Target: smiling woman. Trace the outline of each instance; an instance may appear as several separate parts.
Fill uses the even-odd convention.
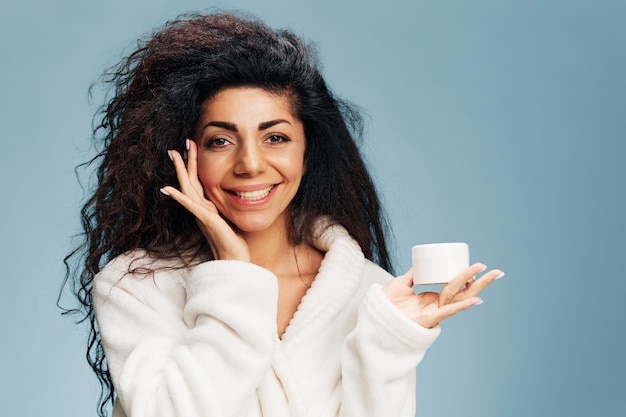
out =
[[[94,135],[102,150],[90,163],[98,163],[98,184],[82,210],[85,244],[67,257],[68,266],[76,256],[81,265],[67,270],[76,295],[91,326],[87,358],[104,386],[99,414],[105,415],[111,402],[114,417],[217,416],[409,417],[415,415],[415,368],[438,334],[440,321],[480,302],[477,294],[503,273],[495,269],[474,280],[486,267],[476,263],[450,282],[440,293],[414,293],[411,273],[393,279],[385,238],[386,231],[377,194],[355,143],[361,121],[355,109],[334,97],[327,87],[311,49],[291,32],[273,30],[253,19],[226,14],[186,16],[167,24],[105,77],[113,92]]]
[[[304,158],[306,143],[303,127],[288,96],[269,93],[262,88],[227,88],[206,101],[202,108],[197,136],[198,146],[198,176],[205,195],[241,234],[248,236],[254,233],[264,233],[263,241],[279,243],[288,227],[287,208],[298,191],[304,172]]]

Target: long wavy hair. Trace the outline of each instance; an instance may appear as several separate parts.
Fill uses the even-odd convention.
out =
[[[250,16],[220,13],[185,15],[165,24],[120,63],[104,73],[103,80],[108,89],[106,103],[96,116],[93,136],[97,155],[81,166],[96,169],[96,184],[81,211],[82,225],[82,243],[65,258],[66,272],[63,288],[69,286],[79,303],[78,307],[65,311],[77,314],[90,324],[87,352],[87,360],[101,382],[102,390],[98,411],[99,416],[106,416],[106,404],[114,399],[114,391],[94,313],[91,292],[95,275],[114,257],[140,247],[151,256],[163,259],[177,259],[185,265],[212,259],[210,248],[195,222],[194,216],[172,199],[164,197],[159,191],[162,186],[177,184],[177,177],[166,151],[173,148],[184,154],[184,140],[194,136],[203,102],[227,87],[253,86],[289,96],[297,115],[303,124],[306,140],[306,174],[297,193],[289,207],[292,221],[289,238],[295,243],[311,243],[315,221],[322,215],[345,227],[359,244],[367,257],[389,271],[391,264],[386,242],[386,226],[377,194],[356,144],[362,135],[362,120],[356,108],[332,95],[321,74],[314,49],[288,30],[276,31]]]

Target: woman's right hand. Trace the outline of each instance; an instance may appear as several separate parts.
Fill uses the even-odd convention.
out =
[[[484,274],[479,280],[475,276],[485,270],[486,266],[481,263],[476,263],[462,272],[445,286],[440,293],[432,292],[424,292],[417,295],[413,289],[414,284],[412,268],[405,274],[390,281],[383,287],[383,291],[390,301],[408,317],[425,328],[432,328],[436,326],[443,320],[475,305],[481,304],[482,300],[477,296],[481,291],[496,280],[504,276],[503,272],[497,269],[492,270]]]
[[[188,161],[186,166],[181,154],[174,150],[167,151],[173,162],[181,190],[171,186],[161,188],[162,193],[169,196],[178,202],[196,217],[197,224],[210,245],[215,259],[250,261],[249,249],[246,243],[221,216],[213,203],[205,197],[204,190],[197,174],[197,146],[194,141],[187,139],[186,144],[188,152]]]

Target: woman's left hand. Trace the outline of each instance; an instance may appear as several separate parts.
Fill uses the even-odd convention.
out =
[[[485,265],[478,263],[471,266],[452,280],[442,289],[441,293],[427,292],[416,294],[413,289],[413,274],[411,269],[404,275],[392,280],[383,287],[383,291],[390,301],[408,317],[425,328],[432,328],[438,325],[440,321],[474,305],[481,304],[482,300],[477,296],[481,291],[495,280],[504,275],[502,271],[495,269],[484,274],[479,280],[475,276],[486,269]]]

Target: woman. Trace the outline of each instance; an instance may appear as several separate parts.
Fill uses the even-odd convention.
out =
[[[502,273],[495,269],[474,280],[486,267],[475,263],[438,293],[414,294],[411,273],[392,279],[379,200],[354,141],[360,126],[357,111],[333,97],[320,73],[312,51],[289,31],[275,31],[252,19],[219,14],[188,16],[166,25],[109,74],[114,90],[96,132],[104,132],[103,150],[93,161],[99,162],[97,189],[82,211],[87,246],[75,291],[92,325],[88,356],[106,391],[100,414],[108,400],[114,400],[113,416],[320,416],[413,416],[415,412],[415,368],[437,335],[441,320],[482,301],[476,295]]]

